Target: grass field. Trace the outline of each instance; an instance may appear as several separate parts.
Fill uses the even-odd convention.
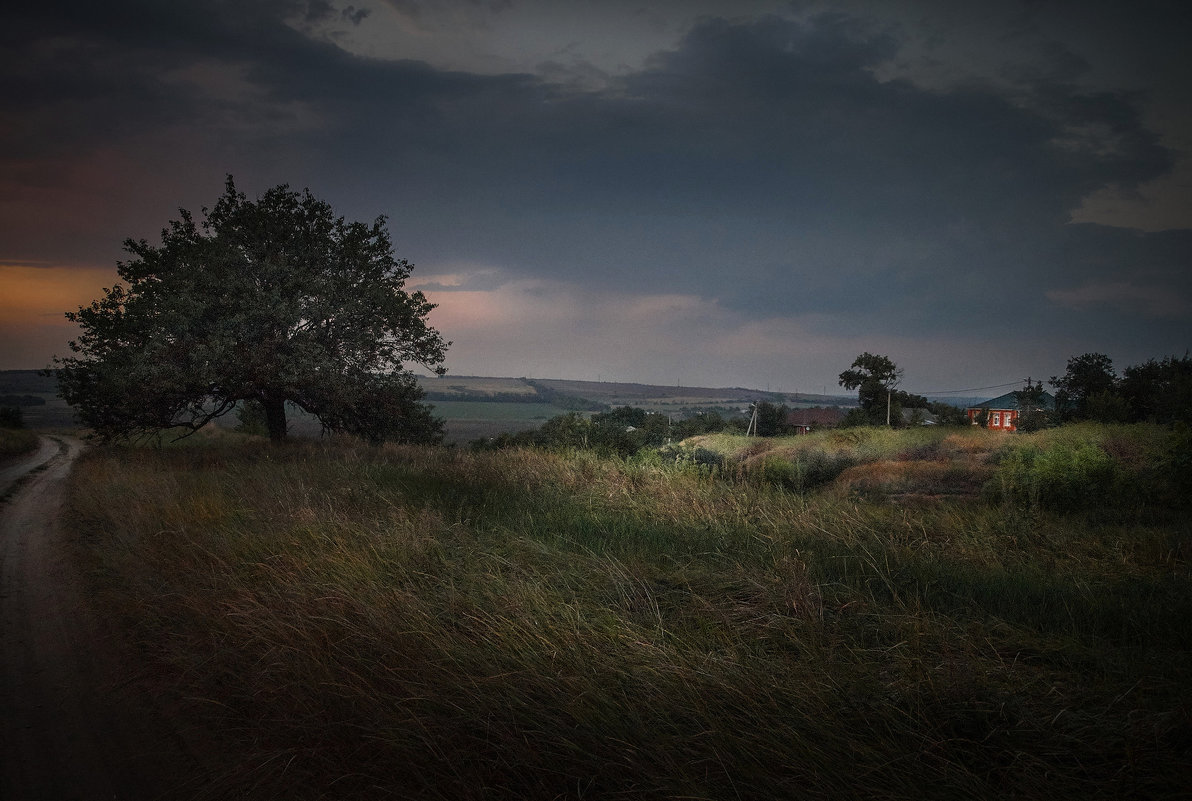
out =
[[[223,435],[160,451],[92,449],[77,467],[68,509],[102,603],[135,632],[170,704],[194,717],[223,748],[217,797],[515,799],[1028,798],[1185,798],[1192,775],[1192,532],[1177,466],[1188,456],[1187,436],[1145,426],[990,436],[986,431],[851,431],[772,441],[712,437],[626,462],[573,453],[363,447],[339,441],[281,446]],[[1096,498],[1067,498],[1087,483]]]
[[[492,437],[504,432],[515,432],[536,428],[552,417],[566,412],[548,404],[538,403],[459,401],[431,401],[435,415],[445,420],[445,443],[461,445],[480,439]]]

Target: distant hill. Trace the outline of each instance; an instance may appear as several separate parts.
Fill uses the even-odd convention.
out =
[[[38,370],[8,370],[0,372],[0,397],[6,397],[10,399],[25,398],[25,402],[17,404],[21,410],[24,423],[27,427],[36,429],[67,428],[77,425],[72,408],[57,396],[57,383],[55,378],[43,374]],[[41,402],[30,400],[34,398]]]
[[[443,377],[420,377],[419,382],[432,400],[479,400],[483,399],[528,402],[557,402],[561,398],[579,399],[607,407],[632,406],[662,411],[689,408],[731,407],[761,401],[784,403],[789,406],[855,406],[855,397],[801,393],[780,393],[740,387],[697,387],[539,378],[502,378],[448,375]]]
[[[417,378],[436,414],[446,419],[449,441],[462,442],[496,433],[534,428],[550,417],[570,411],[597,411],[626,405],[678,416],[713,410],[729,415],[741,412],[754,402],[765,401],[797,409],[822,406],[855,407],[855,396],[771,392],[740,387],[694,387],[611,382],[450,375]],[[76,426],[73,410],[57,397],[56,379],[35,370],[0,371],[0,396],[30,399],[20,407],[29,428],[55,428]],[[297,413],[292,417],[296,434],[315,435],[320,430],[317,422]],[[235,426],[238,420],[230,413],[219,420],[221,426]]]

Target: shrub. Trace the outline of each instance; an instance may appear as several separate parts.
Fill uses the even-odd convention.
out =
[[[766,456],[760,464],[759,473],[763,482],[801,493],[812,490],[830,483],[855,462],[845,453],[828,453],[822,450],[808,450],[795,454],[790,460],[774,456]]]
[[[1091,443],[1070,444],[1060,443],[1044,451],[1031,444],[1011,446],[1002,454],[995,478],[995,492],[1002,500],[1054,511],[1070,511],[1086,506],[1100,505],[1112,494],[1118,474],[1118,465],[1103,449]]]

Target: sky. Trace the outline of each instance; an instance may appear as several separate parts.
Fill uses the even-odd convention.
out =
[[[1188,351],[1192,340],[1192,4],[1154,0],[1066,2],[611,0],[41,0],[0,10],[0,370],[46,367],[77,331],[62,317],[113,284],[125,238],[155,239],[181,207],[197,213],[219,199],[227,174],[252,198],[279,183],[310,190],[351,221],[386,216],[397,256],[415,264],[410,283],[438,304],[430,320],[452,344],[445,364],[451,373],[839,392],[837,377],[862,351],[887,355],[903,369],[902,389],[925,394],[990,387],[1063,374],[1068,358],[1088,352],[1107,353],[1118,368]]]

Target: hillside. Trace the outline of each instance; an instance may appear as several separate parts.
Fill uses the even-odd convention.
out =
[[[669,386],[632,383],[449,375],[442,377],[419,377],[419,382],[438,415],[447,421],[448,442],[460,443],[500,433],[536,428],[551,417],[571,411],[592,411],[629,405],[675,415],[715,410],[730,416],[758,401],[784,403],[789,407],[852,406],[853,397],[812,394],[787,394],[737,387],[725,388]],[[35,370],[0,371],[0,396],[29,396],[43,402],[20,405],[29,428],[61,428],[76,425],[71,409],[57,396],[55,380]],[[300,436],[316,436],[320,429],[317,422],[295,409],[292,418],[293,432]],[[233,414],[218,420],[220,427],[234,427],[238,422]]]
[[[558,379],[504,378],[447,375],[443,377],[419,377],[419,383],[433,399],[481,399],[541,402],[559,397],[584,400],[611,407],[627,405],[660,410],[690,408],[733,407],[758,401],[785,403],[790,406],[854,405],[854,398],[850,396],[774,392],[738,387],[689,387],[620,382],[608,382]]]

